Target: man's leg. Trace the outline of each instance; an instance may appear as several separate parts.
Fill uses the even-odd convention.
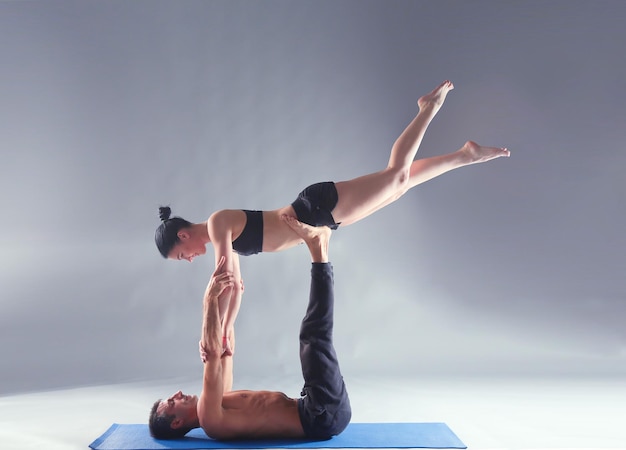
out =
[[[300,356],[304,381],[303,396],[298,405],[302,424],[307,437],[326,439],[343,431],[350,421],[351,413],[349,400],[332,340],[334,296],[333,281],[333,270],[328,258],[328,247],[331,231],[328,227],[312,227],[302,223],[293,218],[285,218],[287,222],[305,242],[310,252],[312,260],[310,296],[307,310],[300,329]]]

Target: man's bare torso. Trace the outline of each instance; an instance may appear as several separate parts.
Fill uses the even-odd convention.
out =
[[[224,394],[222,401],[223,419],[221,423],[216,423],[209,418],[200,421],[204,430],[208,436],[219,439],[285,438],[299,438],[304,437],[304,432],[300,421],[297,404],[297,400],[288,397],[281,392],[263,391],[233,391]],[[198,412],[201,418],[201,411]]]

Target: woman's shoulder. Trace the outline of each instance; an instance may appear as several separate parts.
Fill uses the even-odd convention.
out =
[[[246,216],[243,210],[239,209],[224,209],[213,212],[208,219],[208,225],[214,227],[218,226],[222,227],[226,226],[231,227],[238,225],[240,222],[245,221]]]

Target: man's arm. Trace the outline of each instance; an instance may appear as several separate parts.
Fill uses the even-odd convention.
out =
[[[233,357],[235,349],[235,331],[232,325],[227,332],[222,325],[222,342],[223,352],[221,360],[222,364],[222,369],[223,391],[225,393],[232,390],[233,382]],[[233,289],[233,295],[237,297],[237,304],[240,304],[242,295],[244,291],[244,285],[241,279],[237,280],[236,274],[234,272]],[[199,349],[200,357],[203,363],[206,363],[207,356],[203,349],[202,341],[199,342]],[[233,252],[236,270],[238,270],[239,265],[238,256]],[[224,347],[226,344],[227,350],[224,353]]]
[[[233,381],[233,358],[232,354],[228,355],[223,353],[221,359],[222,371],[223,389],[223,393],[226,393],[232,391]],[[201,340],[199,344],[199,349],[200,357],[203,363],[207,363],[207,354],[204,350]],[[233,332],[233,338],[232,342],[234,343],[234,329]]]
[[[224,389],[222,358],[222,327],[219,309],[219,297],[227,289],[232,288],[234,281],[233,272],[222,271],[226,259],[222,257],[219,261],[205,292],[203,303],[203,321],[200,345],[204,361],[203,389],[198,402],[198,416],[201,426],[205,429],[213,424],[219,424],[223,417],[222,401]]]

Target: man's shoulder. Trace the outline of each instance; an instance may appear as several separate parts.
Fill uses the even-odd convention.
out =
[[[243,422],[240,414],[236,411],[223,410],[222,414],[216,415],[209,412],[203,412],[199,409],[198,413],[200,426],[209,437],[220,440],[226,440],[238,438],[246,435],[245,431],[242,427]]]
[[[224,420],[223,408],[216,409],[212,407],[209,407],[210,403],[204,400],[202,395],[201,395],[197,405],[197,410],[198,420],[201,427],[210,438],[220,439],[219,432],[223,427],[222,424]]]

